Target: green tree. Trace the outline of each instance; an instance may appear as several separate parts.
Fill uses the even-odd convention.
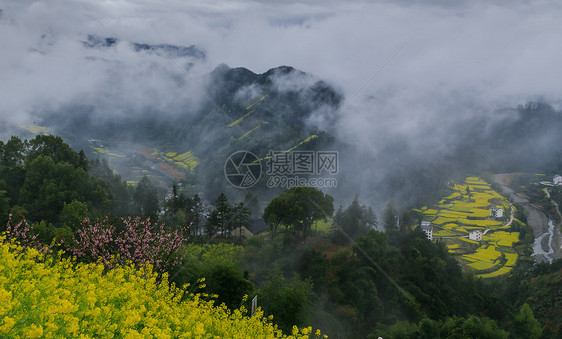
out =
[[[197,235],[201,235],[203,220],[203,216],[204,210],[202,201],[198,194],[196,194],[190,199],[186,199],[185,212],[187,221],[190,225],[191,229],[191,233]]]
[[[224,303],[229,309],[234,310],[241,306],[244,295],[249,295],[254,292],[254,287],[250,279],[248,272],[242,270],[238,264],[238,260],[240,256],[241,247],[222,243],[224,244],[213,245],[209,244],[203,245],[188,244],[183,248],[187,254],[184,258],[182,264],[170,273],[171,279],[178,287],[188,283],[192,286],[197,286],[199,279],[205,278],[204,284],[207,286],[201,291],[210,294],[217,294],[216,304]]]
[[[40,135],[31,140],[22,141],[17,137],[13,137],[5,144],[0,141],[0,190],[5,190],[10,204],[10,209],[20,219],[24,216],[32,222],[46,221],[47,227],[59,225],[59,215],[65,205],[74,201],[85,203],[92,214],[101,215],[108,213],[110,198],[106,184],[91,177],[88,172],[89,166],[84,152],[77,153],[68,144],[64,143],[61,137],[49,135]]]
[[[302,326],[308,323],[307,312],[310,307],[313,294],[311,281],[303,280],[296,274],[291,280],[284,278],[280,268],[276,265],[269,274],[267,282],[258,290],[258,306],[262,307],[266,315],[273,315],[273,320],[285,333],[290,333],[293,325]]]
[[[82,168],[75,168],[71,164],[62,162],[55,163],[52,158],[44,155],[40,155],[26,165],[26,174],[25,181],[22,187],[20,201],[24,208],[29,212],[28,218],[34,221],[38,221],[45,220],[50,223],[54,223],[58,221],[58,217],[64,206],[64,203],[69,203],[74,200],[83,202],[97,200],[94,195],[98,193],[102,194],[104,192],[97,192],[90,177]]]
[[[178,190],[177,185],[175,182],[172,187],[172,194],[170,198],[164,202],[164,217],[168,226],[179,227],[186,224],[187,221],[187,217],[184,209],[187,202],[187,198],[181,192],[178,196]]]
[[[462,325],[463,337],[476,338],[497,339],[503,338],[507,339],[509,334],[505,331],[499,328],[495,321],[486,317],[479,318],[473,315],[464,321]]]
[[[120,175],[114,175],[110,180],[109,184],[111,195],[111,209],[114,216],[121,217],[125,217],[134,214],[134,206],[133,197],[135,192],[135,188],[131,185],[128,185],[126,182],[122,181]]]
[[[90,168],[89,172],[93,177],[97,178],[99,183],[103,185],[105,189],[108,193],[111,207],[111,214],[118,217],[127,217],[136,213],[133,199],[135,191],[135,187],[124,182],[119,175],[113,173],[112,169],[109,166],[107,159],[103,158],[96,158],[87,166]]]
[[[387,204],[387,205],[384,211],[384,226],[387,231],[396,230],[398,227],[398,212],[394,203],[391,199]]]
[[[324,219],[331,217],[334,211],[333,206],[333,199],[332,197],[313,187],[295,187],[285,191],[271,201],[265,209],[263,217],[264,220],[275,232],[278,225],[282,224],[291,229],[296,233],[301,233],[305,238],[315,220]]]
[[[12,136],[5,144],[0,140],[0,180],[3,180],[5,184],[6,196],[12,204],[17,204],[20,199],[20,192],[24,182],[26,174],[24,166],[25,152],[25,144],[18,136]]]
[[[78,229],[84,220],[84,219],[88,217],[88,211],[87,204],[79,201],[74,200],[70,203],[64,203],[63,208],[60,214],[59,219],[60,223],[63,227],[67,227],[75,231]]]
[[[237,264],[233,262],[222,261],[210,266],[209,266],[203,271],[203,275],[206,279],[206,283],[208,290],[218,295],[217,300],[218,304],[224,303],[231,310],[239,308],[242,304],[243,297],[253,292],[254,288],[247,272],[243,272]]]
[[[333,219],[335,227],[337,227],[336,234],[338,241],[346,243],[349,239],[347,237],[348,235],[352,239],[367,232],[377,226],[378,222],[376,216],[370,207],[368,209],[366,206],[359,204],[357,195],[346,210],[342,210],[341,205]]]
[[[400,231],[404,232],[408,230],[409,229],[414,219],[413,218],[410,212],[411,211],[405,210],[402,214],[402,216],[400,220]]]
[[[140,216],[150,217],[153,222],[157,220],[159,211],[159,205],[158,194],[156,189],[150,180],[147,176],[143,176],[143,177],[138,183],[135,189],[134,196],[134,201],[136,209],[137,214],[142,215]]]
[[[0,190],[0,227],[3,227],[6,223],[7,222],[10,209],[9,199],[6,195],[7,192],[4,190]]]
[[[211,213],[207,221],[206,226],[207,235],[211,237],[220,232],[225,236],[230,236],[231,232],[234,228],[233,218],[233,211],[229,204],[228,199],[224,193],[220,193],[215,202],[215,209]]]
[[[514,318],[515,322],[516,336],[519,338],[540,338],[542,334],[542,329],[540,324],[534,316],[533,312],[528,304],[524,303],[521,307],[518,314],[516,314]]]
[[[233,207],[232,218],[232,223],[233,229],[238,229],[239,231],[239,235],[243,234],[242,233],[242,227],[247,226],[248,226],[249,223],[251,218],[250,213],[250,211],[243,202],[240,202],[240,203]]]
[[[27,161],[31,161],[40,156],[50,156],[54,163],[64,162],[70,164],[76,168],[81,168],[86,172],[88,169],[88,165],[83,151],[80,153],[75,152],[68,144],[66,144],[60,136],[46,135],[37,135],[35,138],[27,142],[28,146],[27,155]]]

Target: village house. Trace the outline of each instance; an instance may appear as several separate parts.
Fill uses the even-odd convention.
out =
[[[432,227],[429,221],[422,221],[421,223],[421,227],[422,231],[424,231],[429,241],[433,240],[432,232],[433,230],[433,225]]]
[[[260,218],[256,219],[251,219],[247,226],[242,226],[241,228],[237,228],[233,230],[233,234],[235,237],[250,238],[263,232],[267,231],[268,227],[266,223]]]
[[[483,233],[481,230],[474,230],[469,233],[469,239],[474,241],[478,241],[478,242],[482,241],[482,237]]]
[[[492,217],[498,219],[502,218],[503,216],[503,209],[500,207],[492,206],[490,210],[490,217]]]
[[[562,176],[558,175],[555,175],[552,182],[554,186],[562,186]]]

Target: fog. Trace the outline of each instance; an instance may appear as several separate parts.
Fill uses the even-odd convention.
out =
[[[209,79],[205,76],[223,62],[232,67],[245,67],[258,74],[281,65],[289,65],[312,75],[275,80],[278,88],[304,88],[320,78],[344,95],[345,103],[331,124],[325,123],[334,112],[321,108],[309,120],[309,124],[330,130],[341,141],[357,148],[360,153],[341,158],[352,168],[361,158],[369,159],[362,173],[357,173],[357,187],[369,190],[362,182],[371,180],[382,181],[399,163],[406,164],[420,159],[392,159],[392,153],[422,154],[426,160],[451,154],[459,147],[457,141],[463,126],[480,118],[487,118],[483,130],[507,116],[496,111],[532,101],[545,101],[560,110],[561,97],[562,21],[562,5],[555,1],[455,1],[453,5],[446,1],[253,1],[135,1],[54,0],[50,1],[13,1],[1,3],[0,30],[0,120],[5,124],[32,124],[44,112],[77,103],[93,107],[93,119],[132,114],[150,106],[168,114],[187,114],[210,101],[203,89]],[[136,51],[133,43],[156,45],[195,46],[205,57],[169,55],[163,50]],[[114,45],[87,49],[89,36],[118,39]],[[237,95],[243,98],[258,90],[247,87]]]

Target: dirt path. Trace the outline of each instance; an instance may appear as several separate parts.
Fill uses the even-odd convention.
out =
[[[511,202],[510,205],[510,218],[508,222],[503,225],[506,226],[510,226],[514,220],[514,216],[515,210],[514,206]]]
[[[514,174],[495,174],[494,180],[501,185],[503,192],[513,203],[521,206],[529,213],[527,221],[533,230],[535,241],[533,248],[534,252],[533,256],[536,262],[542,262],[546,261],[551,262],[552,260],[562,258],[562,235],[560,231],[560,227],[555,227],[552,222],[549,223],[549,219],[547,215],[530,204],[528,199],[523,195],[515,191],[508,186],[509,181]]]

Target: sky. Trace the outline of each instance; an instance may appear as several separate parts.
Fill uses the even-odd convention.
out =
[[[448,131],[449,127],[506,107],[512,107],[532,101],[546,101],[559,110],[562,102],[562,4],[558,1],[437,1],[379,1],[291,0],[287,1],[153,0],[130,0],[108,1],[90,0],[4,1],[0,2],[0,121],[18,124],[31,124],[39,113],[75,102],[97,105],[99,114],[125,114],[150,104],[170,113],[188,105],[196,106],[207,99],[198,89],[206,84],[204,75],[222,63],[235,67],[245,67],[259,74],[280,65],[289,65],[322,79],[344,94],[346,100],[335,127],[340,138],[376,155],[389,139],[404,138],[410,147],[446,154],[456,135]],[[194,45],[206,53],[206,60],[183,58],[171,60],[161,55],[134,52],[129,42],[154,44]],[[115,47],[103,49],[87,49],[82,45],[90,34],[102,37],[116,37],[120,42]],[[187,76],[177,66],[185,68],[191,63]]]
[[[542,98],[557,106],[560,101],[560,89],[562,50],[562,4],[554,1],[511,1],[507,2],[473,1],[423,1],[240,1],[185,1],[175,0],[153,1],[126,1],[68,0],[34,1],[1,1],[0,42],[3,51],[0,55],[0,115],[5,119],[22,120],[40,105],[55,105],[97,91],[110,76],[104,66],[89,62],[88,57],[96,56],[94,52],[84,50],[81,44],[89,34],[117,37],[122,40],[149,43],[154,42],[199,47],[208,54],[203,69],[209,71],[222,62],[234,67],[246,67],[258,74],[281,65],[289,65],[324,79],[343,92],[352,103],[369,100],[383,111],[399,111],[416,123],[454,101],[466,100],[479,107],[504,107]],[[135,76],[151,80],[146,68],[154,60],[139,60],[125,45],[99,57],[122,64],[132,74],[124,75],[123,81],[134,81]],[[132,103],[137,89],[131,84],[124,84],[123,88]],[[167,60],[161,60],[169,72],[180,72]]]

